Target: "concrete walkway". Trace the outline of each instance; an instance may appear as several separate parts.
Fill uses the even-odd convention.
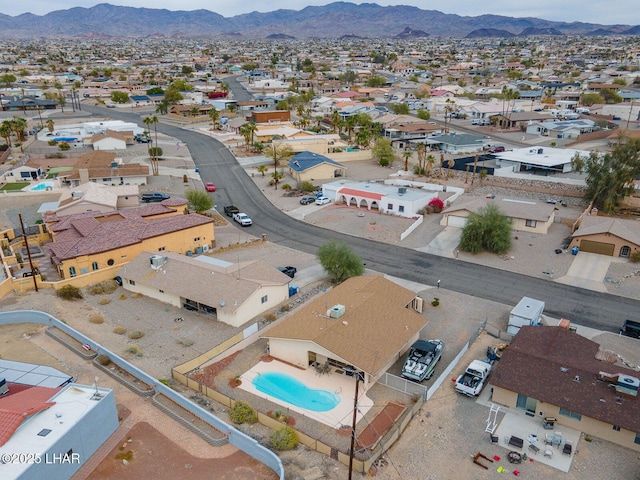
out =
[[[579,252],[575,257],[570,268],[566,275],[555,279],[556,282],[607,293],[607,290],[603,282],[613,259],[613,257],[597,254],[583,252]]]

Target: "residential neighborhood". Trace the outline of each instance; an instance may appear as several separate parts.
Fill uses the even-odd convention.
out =
[[[0,334],[5,342],[0,358],[0,454],[9,478],[26,479],[49,473],[54,478],[146,478],[149,464],[158,465],[158,478],[202,478],[337,479],[370,476],[391,480],[410,478],[494,478],[501,472],[529,478],[636,478],[640,445],[640,352],[634,322],[640,323],[640,52],[637,34],[564,35],[540,32],[524,36],[333,38],[155,35],[140,37],[65,36],[4,40],[0,60]],[[58,454],[67,460],[49,470],[4,459],[37,448],[38,459]],[[434,358],[415,345],[438,345]],[[406,367],[429,375],[403,375]]]

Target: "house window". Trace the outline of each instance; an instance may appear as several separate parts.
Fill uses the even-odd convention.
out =
[[[109,177],[105,178],[103,178],[102,181],[105,182],[111,182],[112,179]]]
[[[400,205],[398,211],[401,213],[405,212],[404,211],[404,206]]]
[[[201,238],[202,237],[195,237],[194,240],[194,242],[199,242]]]
[[[134,280],[130,280],[127,282],[131,285],[135,285],[135,281]]]
[[[109,266],[113,266],[115,263],[116,262],[112,259],[110,259],[107,261],[107,265]]]
[[[393,210],[393,204],[389,203],[387,207],[387,210]]]
[[[160,247],[159,246],[158,251],[165,251],[165,248],[167,247]]]
[[[621,427],[617,425],[613,425],[612,429],[617,432],[619,432],[621,429]]]
[[[533,220],[526,220],[525,225],[527,226],[525,227],[530,227],[535,228],[537,224],[537,221]]]
[[[631,250],[629,246],[623,246],[620,251],[620,257],[629,257]]]
[[[634,443],[640,445],[640,434],[636,434],[634,439]]]
[[[573,419],[579,421],[581,421],[581,414],[574,412],[564,408],[560,408],[559,413],[559,414]]]
[[[71,277],[75,277],[77,275],[76,270],[77,269],[73,266],[69,268],[69,273]]]
[[[92,269],[93,271],[97,271],[99,269],[98,264],[97,262],[92,262]]]
[[[268,300],[268,296],[266,295],[262,297],[261,298],[261,303],[263,304],[267,302]]]

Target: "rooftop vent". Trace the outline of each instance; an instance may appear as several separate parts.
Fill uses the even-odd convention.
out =
[[[402,195],[406,193],[407,192],[407,188],[405,187],[398,187],[398,194]]]
[[[328,315],[332,318],[336,319],[340,318],[344,315],[346,310],[345,306],[340,304],[335,304],[337,305],[332,306]]]
[[[618,380],[616,384],[616,392],[634,397],[638,397],[638,391],[640,387],[640,379],[625,374],[621,374],[618,376]]]
[[[168,261],[168,257],[160,255],[152,255],[150,258],[150,262],[151,268],[156,269],[158,269]]]

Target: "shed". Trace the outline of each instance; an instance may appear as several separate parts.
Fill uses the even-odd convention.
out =
[[[545,305],[543,301],[538,300],[527,297],[523,297],[517,305],[512,310],[509,315],[509,318],[507,332],[513,335],[517,334],[521,327],[527,325],[536,326],[541,324],[541,318]]]

